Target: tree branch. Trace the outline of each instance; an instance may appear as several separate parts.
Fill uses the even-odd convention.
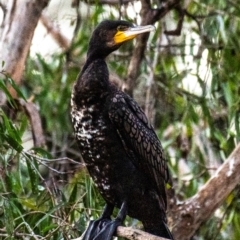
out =
[[[175,206],[171,211],[175,225],[173,230],[173,234],[176,239],[186,240],[191,238],[202,223],[206,221],[223,202],[240,181],[240,145],[239,143],[230,155],[225,162],[221,165],[213,176],[208,181],[198,192],[196,195],[182,203]]]
[[[58,27],[54,25],[52,21],[44,14],[42,14],[40,19],[42,23],[47,30],[48,32],[60,47],[65,51],[69,49],[71,42],[66,36],[64,36]]]
[[[120,226],[117,228],[116,235],[116,236],[126,238],[124,239],[135,240],[168,240],[168,239],[156,236],[143,231],[138,229],[135,229],[131,227],[126,227]],[[82,240],[82,235],[81,237],[73,239],[71,240]]]
[[[140,230],[138,229],[134,229],[131,227],[125,227],[119,226],[117,229],[117,234],[115,234],[119,237],[122,237],[131,240],[168,240],[165,238],[159,237],[148,233]]]
[[[32,134],[34,145],[36,147],[44,147],[45,145],[45,139],[43,131],[41,119],[37,108],[35,104],[31,102],[26,102],[21,99],[19,99],[19,103],[22,107],[26,113],[30,121],[31,126]]]
[[[142,34],[137,37],[137,39],[135,47],[129,64],[127,76],[127,84],[129,87],[128,92],[131,96],[136,83],[136,80],[138,76],[139,72],[139,67],[141,63],[144,56],[144,53],[146,46],[149,34],[150,33],[145,33],[147,34]],[[177,5],[179,4],[180,0],[171,0],[167,1],[163,4],[161,8],[157,9],[153,9],[152,10],[151,5],[149,0],[143,0],[141,1],[142,5],[141,15],[142,19],[142,25],[153,24],[157,21],[162,18],[171,10]]]

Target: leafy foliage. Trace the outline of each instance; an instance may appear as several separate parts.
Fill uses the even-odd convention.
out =
[[[91,211],[96,218],[99,212],[96,207],[97,201],[92,199],[98,199],[98,194],[93,187],[90,178],[82,172],[75,175],[64,187],[60,188],[53,187],[48,185],[42,175],[41,167],[46,166],[50,168],[52,160],[41,155],[46,152],[42,149],[27,152],[23,149],[22,142],[22,136],[28,125],[24,123],[24,116],[21,116],[20,121],[15,123],[7,117],[3,110],[1,110],[0,131],[1,150],[0,159],[0,193],[0,233],[1,239],[65,239],[70,237],[78,237],[85,227],[86,218]],[[9,99],[16,110],[17,103],[11,97],[6,86],[6,81],[1,80],[1,89],[8,95]],[[20,92],[13,82],[9,81],[10,84]]]

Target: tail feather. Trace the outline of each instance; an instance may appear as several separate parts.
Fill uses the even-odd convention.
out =
[[[170,231],[167,225],[163,220],[160,224],[155,222],[155,224],[154,225],[151,221],[151,224],[143,223],[145,231],[154,235],[168,239],[174,240],[173,236]]]
[[[163,224],[165,226],[165,230],[167,237],[168,238],[172,240],[174,240],[174,239],[171,232],[170,231],[166,223],[164,221]]]

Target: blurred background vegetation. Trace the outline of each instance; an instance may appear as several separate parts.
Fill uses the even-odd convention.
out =
[[[66,7],[63,1],[56,1],[46,12],[59,27],[61,32],[71,39],[70,48],[60,49],[50,43],[38,44],[42,37],[49,37],[47,33],[41,34],[36,31],[32,48],[28,58],[21,86],[16,86],[10,78],[0,79],[0,87],[5,93],[8,99],[8,105],[0,108],[0,239],[72,239],[81,235],[89,220],[97,218],[100,214],[104,204],[83,166],[74,138],[69,113],[69,102],[72,86],[85,59],[89,37],[97,23],[106,18],[111,19],[121,18],[140,24],[139,14],[141,7],[140,2],[130,2],[121,6],[96,3],[79,2],[78,8]],[[194,195],[224,161],[234,148],[240,137],[240,86],[239,82],[240,74],[240,2],[228,0],[212,0],[204,1],[195,0],[184,3],[186,8],[180,35],[164,34],[175,29],[179,21],[180,12],[172,11],[156,24],[156,31],[151,33],[138,79],[132,95],[146,111],[154,126],[165,150],[174,181],[174,188],[179,199],[184,200]],[[217,240],[240,240],[240,219],[239,188],[236,188],[214,215],[198,231],[192,239]],[[38,108],[42,121],[46,145],[42,148],[33,148],[29,118],[20,106],[19,100],[24,101],[33,101]],[[108,58],[109,69],[123,88],[127,88],[125,81],[131,54],[134,46],[134,42],[124,46]],[[7,89],[10,84],[20,93],[17,101],[12,98]],[[138,225],[138,221],[127,219],[127,225]],[[64,19],[64,27],[60,27]]]

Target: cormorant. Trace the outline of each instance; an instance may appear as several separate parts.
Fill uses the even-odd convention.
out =
[[[146,26],[136,26],[126,21],[117,21],[105,20],[99,24],[92,34],[89,44],[86,62],[81,71],[73,88],[71,100],[71,115],[76,138],[83,158],[90,175],[93,179],[106,203],[106,207],[100,219],[91,222],[82,239],[87,240],[110,240],[116,229],[124,220],[127,215],[142,222],[145,230],[149,233],[171,239],[173,238],[167,226],[166,213],[167,203],[165,185],[169,178],[169,173],[161,144],[154,130],[143,111],[133,99],[109,82],[109,73],[105,58],[112,52],[116,50],[125,42],[134,38],[139,34],[152,31],[154,27],[150,25]],[[111,217],[114,207],[120,208],[119,214],[115,220],[111,221]]]

